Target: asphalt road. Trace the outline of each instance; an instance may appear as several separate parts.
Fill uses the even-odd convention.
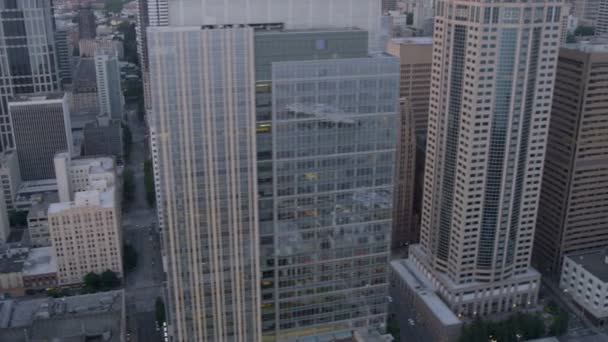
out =
[[[136,269],[126,275],[125,283],[128,322],[131,342],[162,342],[162,336],[156,329],[154,306],[157,297],[162,297],[162,286],[164,282],[164,276],[160,248],[160,238],[158,232],[156,220],[156,210],[147,204],[145,195],[143,163],[148,157],[144,123],[138,121],[136,117],[129,117],[129,125],[133,138],[133,142],[130,159],[126,166],[133,171],[136,187],[133,201],[128,204],[127,208],[123,213],[123,238],[124,242],[133,246],[138,255],[138,263]]]

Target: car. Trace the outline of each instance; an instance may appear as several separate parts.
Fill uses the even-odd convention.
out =
[[[410,318],[409,317],[408,322],[411,326],[414,326],[415,325],[415,321],[412,319]]]

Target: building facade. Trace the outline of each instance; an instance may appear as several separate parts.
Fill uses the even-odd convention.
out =
[[[396,38],[389,41],[387,45],[387,53],[399,57],[401,66],[400,97],[409,103],[409,109],[402,107],[401,118],[401,133],[398,145],[398,157],[396,173],[395,213],[393,223],[393,247],[401,246],[407,243],[414,243],[419,241],[420,229],[420,219],[422,196],[422,189],[424,182],[424,166],[429,107],[433,42],[431,37],[417,37],[413,38]]]
[[[608,114],[604,109],[608,102],[608,91],[603,83],[608,82],[608,45],[599,43],[566,44],[560,50],[557,68],[546,156],[535,238],[533,261],[540,271],[549,275],[559,275],[564,255],[571,253],[597,249],[608,245],[608,142],[604,138],[608,132]]]
[[[97,27],[96,22],[96,18],[94,12],[89,8],[81,8],[78,12],[76,18],[78,26],[79,39],[94,39],[96,36],[96,29]]]
[[[105,49],[97,49],[95,53],[95,67],[97,86],[97,91],[99,99],[100,114],[109,116],[113,119],[122,120],[124,101],[121,85],[120,69],[118,59],[116,55],[113,51]]]
[[[122,256],[122,235],[120,227],[120,208],[113,183],[103,181],[93,183],[91,190],[75,192],[73,201],[50,204],[48,211],[48,220],[52,246],[56,251],[58,267],[58,281],[60,285],[67,285],[83,283],[85,274],[94,272],[99,274],[107,270],[115,272],[120,279],[123,275]]]
[[[561,271],[560,283],[560,287],[566,295],[573,299],[576,304],[584,310],[585,314],[591,321],[600,326],[608,325],[608,277],[606,270],[608,267],[608,250],[602,248],[588,251],[569,254],[564,257],[563,268]]]
[[[1,0],[0,5],[0,55],[2,66],[0,77],[1,96],[0,101],[0,148],[7,150],[15,146],[12,134],[11,122],[7,104],[11,97],[24,94],[53,92],[59,90],[59,79],[57,73],[58,68],[55,54],[54,29],[51,0]]]
[[[554,78],[561,31],[561,3],[458,3],[446,1],[436,3],[434,47],[420,244],[410,247],[410,260],[433,283],[434,289],[455,313],[473,316],[505,312],[520,306],[536,305],[541,276],[530,264],[548,130]]]
[[[15,201],[17,196],[17,192],[21,183],[21,177],[19,167],[19,162],[16,150],[9,150],[0,153],[0,180],[2,189],[2,193],[6,206],[8,210],[15,210]]]
[[[58,29],[54,32],[55,36],[56,55],[58,66],[58,75],[62,86],[65,90],[65,86],[72,83],[72,63],[73,47],[69,40],[69,31],[66,29]]]
[[[174,337],[180,341],[234,341],[261,340],[259,272],[259,233],[258,228],[255,137],[255,87],[253,71],[253,28],[204,29],[200,27],[156,27],[148,29],[152,100],[152,114],[151,123],[157,135],[158,163],[161,198],[158,207],[164,220],[164,264],[167,274],[169,321]]]
[[[22,180],[26,181],[48,179],[54,178],[53,157],[58,151],[72,151],[72,140],[68,95],[64,93],[53,93],[48,95],[32,96],[23,96],[13,99],[8,105],[13,128],[14,139],[19,161],[19,166]]]
[[[99,116],[96,121],[85,124],[83,132],[83,156],[97,156],[102,155],[113,156],[117,158],[117,160],[122,160],[123,151],[122,128],[120,120],[113,120],[106,116]]]

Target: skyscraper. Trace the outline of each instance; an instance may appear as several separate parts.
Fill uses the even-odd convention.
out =
[[[121,85],[120,67],[118,59],[115,52],[109,49],[97,49],[94,56],[95,66],[95,70],[100,111],[100,115],[107,115],[114,119],[122,120],[124,101]]]
[[[604,84],[608,79],[608,45],[600,43],[582,43],[563,46],[560,50],[557,69],[546,157],[535,237],[533,262],[540,271],[549,275],[559,274],[564,256],[570,253],[601,248],[608,245],[608,142],[606,136],[608,129],[608,114],[604,109],[608,104],[608,90]]]
[[[177,341],[261,341],[259,279],[259,246],[255,138],[255,89],[253,69],[253,28],[234,28],[205,30],[198,27],[155,27],[148,30],[152,99],[152,121],[157,137],[159,179],[162,196],[159,208],[165,221],[164,247],[167,260],[169,318]]]
[[[54,24],[51,6],[51,0],[0,0],[0,61],[2,65],[0,72],[0,148],[4,150],[14,147],[14,144],[7,105],[8,99],[14,95],[44,92],[51,92],[59,90],[59,79],[57,75],[57,61],[55,55],[55,47],[53,30]]]
[[[76,17],[78,25],[79,39],[94,39],[96,36],[96,29],[97,27],[96,22],[96,18],[94,12],[89,8],[81,8],[78,12],[77,17]]]
[[[73,48],[68,39],[68,30],[64,29],[57,29],[55,32],[55,36],[56,56],[58,64],[58,74],[62,85],[64,88],[66,84],[72,84],[72,58]]]
[[[430,278],[434,288],[456,314],[470,315],[503,312],[522,305],[536,305],[541,275],[530,266],[530,261],[548,129],[555,69],[560,38],[562,4],[550,1],[535,3],[458,3],[446,1],[436,3],[434,48],[424,193],[420,244],[410,248],[410,261],[421,277]]]
[[[17,97],[10,101],[8,105],[19,163],[21,178],[25,181],[51,179],[55,178],[53,159],[55,154],[62,151],[72,151],[72,138],[67,93],[52,93],[43,95]]]

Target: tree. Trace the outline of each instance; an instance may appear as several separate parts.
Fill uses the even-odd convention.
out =
[[[110,270],[105,270],[101,275],[101,288],[106,289],[111,289],[119,285],[120,284],[120,280],[118,278],[116,273]]]
[[[566,333],[568,329],[569,319],[569,314],[567,311],[559,309],[559,312],[555,315],[552,323],[550,327],[550,335],[560,336]]]
[[[138,260],[138,256],[136,250],[131,245],[127,244],[125,244],[123,248],[123,268],[125,272],[129,272],[136,268],[137,266]]]
[[[133,172],[129,169],[124,169],[123,174],[123,200],[126,207],[134,199],[135,185]]]
[[[414,14],[412,13],[407,13],[406,16],[406,25],[413,25],[414,18]]]
[[[106,11],[115,13],[119,13],[122,11],[123,5],[123,0],[106,0],[105,3],[105,7]]]
[[[97,291],[101,288],[102,284],[102,280],[100,276],[97,273],[91,272],[84,276],[84,281],[85,285],[88,289],[93,291]]]
[[[391,336],[395,339],[392,341],[396,342],[400,342],[400,336],[401,336],[399,324],[394,315],[391,315],[388,320],[387,325],[387,332],[391,334]]]
[[[9,223],[11,227],[23,227],[27,226],[27,218],[28,212],[26,211],[17,211],[11,210],[13,211],[9,211]]]
[[[579,26],[575,29],[574,34],[576,36],[590,36],[594,35],[595,31],[594,27],[590,26]]]
[[[154,179],[153,168],[151,160],[146,160],[144,163],[144,182],[146,194],[146,201],[150,207],[154,207],[155,202],[156,198],[155,189]]]
[[[166,317],[164,304],[161,298],[157,296],[155,303],[155,311],[156,321],[162,326],[166,321]]]

